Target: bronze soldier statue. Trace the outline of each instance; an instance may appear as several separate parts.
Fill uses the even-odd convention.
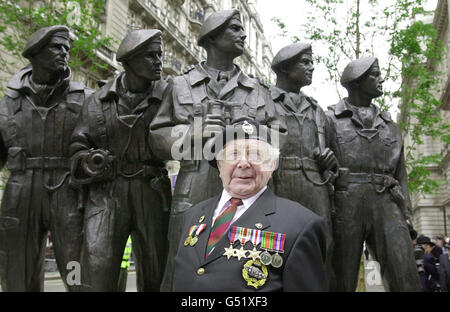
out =
[[[213,13],[205,21],[201,28],[198,44],[207,50],[207,60],[189,68],[183,75],[176,77],[170,82],[160,109],[151,126],[151,141],[154,145],[154,151],[164,159],[174,159],[173,150],[179,151],[178,143],[182,143],[189,148],[185,150],[181,161],[173,198],[169,232],[170,247],[166,272],[162,286],[162,290],[170,290],[172,281],[172,264],[180,237],[182,217],[194,205],[219,193],[223,187],[217,169],[210,167],[207,160],[203,158],[202,148],[212,142],[215,135],[221,133],[224,126],[248,119],[256,120],[262,124],[282,130],[275,108],[271,103],[267,85],[263,86],[258,80],[248,77],[233,61],[243,53],[246,36],[241,22],[239,10],[233,9]]]
[[[42,291],[44,284],[44,263],[47,232],[51,231],[56,260],[62,279],[69,291],[76,291],[81,286],[67,284],[67,272],[74,267],[70,262],[79,261],[82,239],[82,216],[80,193],[70,185],[69,153],[70,137],[86,96],[93,92],[79,82],[71,81],[71,71],[68,64],[70,42],[69,37],[69,30],[66,26],[56,25],[38,30],[30,38],[22,54],[32,62],[13,76],[8,85],[8,90],[0,105],[0,163],[2,167],[6,164],[11,173],[3,196],[0,221],[0,274],[3,291]]]
[[[387,112],[382,112],[371,101],[383,94],[382,84],[384,80],[381,75],[377,57],[366,57],[350,62],[346,67],[341,77],[341,84],[348,90],[348,96],[329,108],[327,113],[332,131],[332,148],[340,164],[339,175],[335,182],[335,197],[336,213],[333,226],[335,244],[333,262],[337,282],[336,291],[355,291],[360,264],[362,248],[365,241],[371,253],[380,264],[385,288],[391,291],[420,291],[420,284],[413,253],[413,247],[409,233],[411,227],[411,213],[402,139],[399,127],[394,123]]]
[[[326,134],[327,120],[324,112],[315,100],[302,92],[301,88],[311,84],[314,69],[311,44],[306,43],[295,43],[282,48],[276,55],[272,62],[272,68],[277,75],[276,86],[271,86],[270,90],[272,98],[280,115],[287,127],[288,131],[280,152],[279,166],[273,177],[273,186],[274,192],[277,196],[284,197],[297,202],[323,217],[327,224],[327,272],[329,283],[333,283],[333,278],[331,262],[332,248],[331,208],[332,180],[337,169],[337,163],[335,155],[330,149]]]
[[[123,64],[125,71],[106,84],[86,101],[76,128],[73,134],[71,147],[72,157],[72,175],[75,183],[90,185],[85,208],[84,243],[82,265],[87,291],[117,291],[119,274],[123,251],[129,235],[132,236],[134,254],[136,258],[137,280],[138,291],[159,291],[166,261],[167,247],[167,232],[171,191],[164,162],[155,157],[149,144],[149,126],[159,107],[166,83],[161,77],[162,64],[161,59],[162,50],[161,31],[154,29],[133,31],[124,38],[117,53],[117,60]]]

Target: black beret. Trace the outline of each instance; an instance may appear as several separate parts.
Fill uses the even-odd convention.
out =
[[[222,147],[216,151],[213,150],[215,156],[225,147],[227,143],[233,140],[244,139],[253,139],[263,141],[271,145],[271,138],[269,128],[263,125],[261,125],[257,122],[253,120],[246,120],[232,125],[227,125],[224,129],[222,133],[214,138],[214,147],[217,146]],[[217,163],[215,158],[211,160],[210,159],[209,163],[212,167],[217,168]]]
[[[117,61],[121,62],[125,60],[129,56],[131,55],[144,45],[151,42],[155,39],[160,37],[162,33],[159,29],[143,29],[141,30],[136,30],[128,34],[122,41],[117,52],[116,57]]]
[[[364,57],[359,59],[351,61],[345,68],[341,77],[341,85],[345,87],[349,85],[353,81],[357,80],[363,76],[371,67],[377,60],[377,57]]]
[[[199,46],[203,46],[203,41],[207,36],[211,34],[229,21],[235,14],[240,14],[237,9],[232,9],[230,10],[224,10],[215,12],[210,15],[204,22],[201,27],[199,36],[197,42]]]
[[[311,50],[312,52],[312,48],[311,44],[307,43],[302,43],[300,42],[283,47],[275,56],[272,61],[271,68],[275,71],[281,63],[291,60],[295,58],[300,55],[306,51]]]
[[[64,35],[69,41],[69,27],[62,25],[53,25],[53,26],[42,28],[33,33],[29,39],[22,53],[23,57],[28,59],[34,55],[43,47],[47,44],[55,33],[61,32],[65,33]]]

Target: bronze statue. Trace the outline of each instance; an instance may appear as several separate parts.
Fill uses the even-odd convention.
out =
[[[31,63],[13,76],[8,85],[8,90],[0,105],[0,164],[7,167],[11,172],[2,201],[0,224],[0,274],[3,291],[43,291],[45,246],[48,231],[51,232],[57,265],[66,286],[70,291],[79,290],[80,285],[66,285],[68,270],[73,268],[70,262],[79,261],[82,239],[82,202],[81,193],[70,185],[69,155],[70,136],[74,128],[84,100],[92,92],[79,82],[71,81],[71,73],[68,63],[70,43],[69,38],[69,30],[66,26],[56,25],[38,30],[30,38],[22,54]]]
[[[233,61],[243,53],[246,36],[241,21],[239,11],[234,9],[212,13],[205,21],[201,28],[198,44],[207,50],[207,60],[189,68],[183,75],[173,78],[163,99],[161,108],[151,125],[150,133],[154,151],[164,159],[173,159],[173,150],[178,150],[177,142],[183,142],[188,149],[182,151],[181,163],[173,198],[169,233],[170,247],[167,267],[162,289],[167,290],[171,289],[172,277],[172,264],[181,234],[181,224],[183,216],[192,206],[219,193],[222,187],[218,171],[208,165],[208,161],[202,156],[202,148],[209,145],[215,135],[221,133],[225,124],[233,124],[248,119],[253,119],[272,128],[281,128],[276,111],[270,100],[267,86],[263,86],[258,80],[248,77]],[[172,134],[181,134],[181,138]]]
[[[383,82],[377,58],[373,57],[365,57],[348,63],[341,77],[341,84],[348,90],[348,96],[329,108],[327,113],[332,131],[331,145],[340,165],[339,175],[335,182],[335,198],[336,212],[333,225],[335,247],[333,261],[338,291],[355,291],[360,264],[362,248],[364,240],[375,259],[380,262],[385,289],[392,291],[420,291],[420,284],[416,267],[409,230],[411,226],[411,213],[402,139],[399,128],[392,120],[387,112],[382,112],[371,101],[383,94],[382,84]]]
[[[166,261],[167,247],[167,231],[171,193],[170,184],[164,162],[155,156],[149,144],[149,126],[159,108],[166,83],[161,77],[162,66],[161,59],[162,50],[161,31],[154,29],[132,31],[124,38],[117,53],[117,60],[123,64],[125,71],[110,81],[86,101],[77,126],[73,134],[71,147],[72,159],[72,175],[74,183],[89,186],[85,209],[84,242],[82,265],[87,291],[117,291],[120,268],[123,252],[128,236],[132,236],[134,254],[136,258],[137,284],[138,291],[159,291]]]
[[[297,202],[306,207],[325,219],[327,226],[327,273],[329,282],[333,283],[333,276],[331,263],[332,245],[331,210],[332,186],[334,174],[337,170],[337,162],[333,152],[329,148],[330,143],[327,138],[327,120],[324,112],[315,100],[302,92],[301,88],[311,84],[314,69],[311,44],[306,43],[295,43],[282,48],[276,55],[272,62],[272,68],[277,75],[276,85],[270,88],[272,98],[280,115],[287,127],[288,131],[281,150],[279,165],[273,176],[273,186],[274,192],[277,196],[284,197]]]

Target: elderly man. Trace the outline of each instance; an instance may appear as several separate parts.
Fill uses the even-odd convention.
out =
[[[267,86],[263,86],[255,79],[248,77],[233,61],[243,53],[246,36],[241,21],[239,11],[234,9],[212,13],[205,21],[201,28],[198,44],[207,51],[207,60],[189,68],[182,76],[175,77],[169,84],[160,109],[151,126],[150,134],[154,152],[163,159],[176,159],[181,161],[172,203],[169,235],[170,245],[167,270],[162,289],[169,290],[171,286],[165,282],[170,279],[172,263],[180,237],[180,224],[184,213],[194,205],[214,195],[220,191],[221,184],[216,169],[210,167],[202,152],[204,146],[207,150],[215,134],[220,133],[226,124],[232,124],[247,119],[256,120],[273,128],[280,126],[274,106],[270,99]]]
[[[266,185],[277,165],[278,149],[272,146],[270,138],[266,128],[255,123],[247,121],[225,128],[222,135],[217,137],[215,146],[216,157],[210,164],[218,167],[224,190],[219,195],[200,203],[192,208],[186,216],[181,235],[187,238],[180,242],[175,260],[173,291],[326,291],[325,260],[326,245],[325,222],[322,218],[295,202],[275,196]]]
[[[85,250],[82,267],[85,271],[86,283],[90,291],[116,291],[124,247],[131,233],[133,244],[133,250],[136,257],[138,291],[159,291],[166,260],[168,215],[171,194],[170,185],[163,162],[154,156],[148,140],[148,128],[159,107],[166,84],[161,78],[161,58],[162,50],[161,31],[154,29],[134,31],[127,35],[122,42],[117,53],[117,60],[123,63],[125,71],[106,84],[86,101],[78,124],[72,136],[72,175],[74,183],[90,185],[85,211]]]
[[[295,43],[282,48],[275,56],[272,62],[272,68],[277,75],[276,86],[270,86],[272,99],[277,104],[276,108],[288,129],[284,145],[281,149],[279,169],[274,173],[273,180],[274,194],[295,201],[308,208],[325,219],[327,223],[327,252],[330,256],[327,260],[327,271],[330,284],[334,281],[331,262],[332,245],[331,204],[332,181],[337,168],[337,162],[333,152],[329,148],[326,132],[327,128],[327,120],[324,112],[315,100],[302,92],[301,88],[311,84],[314,68],[311,44],[306,43]]]
[[[13,76],[8,85],[8,90],[0,105],[0,167],[6,166],[11,172],[2,201],[0,224],[0,275],[3,291],[43,291],[45,244],[48,230],[52,235],[56,261],[64,283],[67,282],[68,269],[73,269],[71,262],[79,260],[82,238],[82,212],[79,208],[79,193],[69,185],[69,153],[70,135],[74,128],[84,100],[92,92],[79,82],[71,81],[71,73],[68,63],[70,43],[69,38],[69,30],[66,26],[56,25],[38,30],[30,38],[22,54],[32,62]],[[79,285],[69,285],[68,289],[73,291],[78,289]]]
[[[339,175],[335,183],[335,195],[336,213],[333,226],[335,247],[333,261],[338,291],[355,291],[364,240],[371,253],[380,264],[386,288],[392,291],[420,291],[420,285],[409,232],[411,228],[411,215],[402,139],[399,127],[394,123],[387,112],[382,112],[372,103],[373,99],[383,94],[382,84],[383,80],[377,58],[373,57],[365,57],[348,63],[341,77],[341,84],[348,90],[348,97],[341,100],[338,104],[331,106],[327,112],[332,132],[331,146],[340,164]]]

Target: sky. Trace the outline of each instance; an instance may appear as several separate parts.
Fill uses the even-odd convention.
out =
[[[266,38],[271,44],[274,55],[283,47],[292,43],[290,37],[283,37],[279,36],[280,30],[276,24],[270,20],[274,17],[278,17],[285,23],[290,33],[295,34],[305,20],[309,10],[305,0],[257,0],[256,5],[261,21],[263,25]],[[325,80],[328,75],[324,65],[316,63],[314,72],[312,85],[302,88],[305,93],[315,98],[324,109],[330,105],[335,104],[340,100],[334,84]],[[437,0],[428,0],[425,8],[428,10],[434,10],[437,4]],[[393,103],[390,112],[395,121],[395,119],[398,112],[397,103]],[[378,43],[382,49],[388,49],[389,43],[385,40],[381,39]],[[382,55],[377,55],[381,64],[384,60]],[[346,96],[346,90],[341,88],[341,95]],[[313,52],[321,47],[313,44]],[[384,82],[385,88],[389,86],[390,81]],[[380,4],[389,0],[378,0]],[[366,2],[368,0],[363,0],[362,3]],[[341,15],[344,19],[345,14]]]

